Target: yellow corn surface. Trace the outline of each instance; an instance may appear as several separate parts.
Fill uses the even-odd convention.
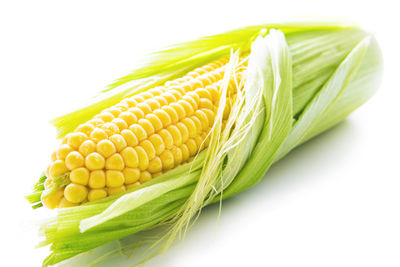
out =
[[[93,201],[104,198],[110,195],[117,194],[146,182],[167,171],[189,160],[199,152],[208,146],[208,134],[213,123],[220,95],[220,87],[225,70],[226,58],[193,70],[181,78],[167,82],[162,86],[156,87],[144,92],[125,99],[110,108],[106,109],[65,137],[59,147],[52,155],[52,161],[46,170],[47,178],[45,185],[47,191],[54,178],[69,173],[70,184],[59,189],[48,197],[42,198],[42,203],[49,208],[58,208],[75,206],[89,201]],[[225,116],[229,116],[229,105],[227,105]],[[237,75],[241,76],[242,68],[237,70]]]

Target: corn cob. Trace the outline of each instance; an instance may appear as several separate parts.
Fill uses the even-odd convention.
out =
[[[55,218],[43,224],[41,230],[44,240],[40,246],[51,245],[51,253],[43,262],[44,266],[52,265],[115,240],[134,235],[124,248],[143,248],[140,231],[158,228],[147,232],[153,251],[139,252],[133,260],[137,263],[167,249],[177,239],[182,237],[203,207],[230,197],[254,185],[261,180],[272,164],[280,159],[294,148],[339,122],[370,98],[379,85],[382,62],[378,46],[372,37],[354,26],[273,24],[249,27],[181,44],[161,52],[146,65],[113,83],[106,91],[115,90],[105,98],[53,121],[60,136],[66,135],[60,147],[52,156],[52,163],[36,184],[33,193],[27,197],[35,209],[44,205],[50,208],[77,206],[58,210]],[[243,80],[245,85],[238,86],[238,82]],[[237,60],[248,53],[245,60]],[[122,248],[118,242],[118,254]]]
[[[104,110],[86,123],[82,124],[72,133],[66,135],[60,146],[51,156],[52,161],[46,172],[45,188],[49,191],[54,180],[65,175],[69,178],[68,185],[59,187],[49,194],[43,193],[42,202],[49,209],[75,206],[88,201],[94,201],[112,195],[120,193],[144,183],[177,166],[188,161],[194,156],[208,146],[210,128],[213,124],[220,94],[220,89],[227,59],[222,59],[198,68],[180,78],[166,82],[164,86],[159,86],[125,99],[113,106]],[[240,78],[244,69],[243,65],[234,73]],[[229,89],[233,96],[235,87],[232,78]],[[229,114],[229,103],[224,110],[224,120]]]

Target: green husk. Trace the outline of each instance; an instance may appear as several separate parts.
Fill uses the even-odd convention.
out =
[[[374,39],[363,31],[353,26],[302,24],[277,24],[253,26],[181,44],[151,55],[146,63],[131,74],[119,79],[97,97],[94,103],[77,111],[53,120],[61,137],[105,108],[128,96],[147,89],[168,79],[176,77],[189,70],[231,53],[230,64],[232,68],[238,64],[238,53],[250,51],[248,73],[250,79],[243,85],[243,94],[235,101],[226,131],[221,129],[220,110],[214,123],[210,147],[199,154],[193,161],[168,172],[160,177],[122,194],[76,207],[60,209],[56,217],[43,225],[41,229],[44,239],[42,246],[51,244],[52,254],[44,261],[43,266],[52,265],[99,246],[145,230],[162,228],[162,231],[150,231],[151,242],[147,250],[141,252],[136,259],[144,259],[166,249],[177,239],[182,238],[204,206],[232,196],[252,186],[261,180],[271,165],[297,146],[342,120],[352,111],[369,99],[379,84],[382,65],[379,49]],[[127,247],[141,247],[140,241],[134,239]],[[222,110],[226,99],[222,96],[220,106]],[[275,28],[281,31],[272,30],[264,37],[266,30]],[[225,81],[233,73],[227,70]],[[254,101],[253,97],[259,98],[263,101]]]

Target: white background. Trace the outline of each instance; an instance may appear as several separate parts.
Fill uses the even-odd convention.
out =
[[[169,44],[242,26],[301,16],[334,16],[354,20],[376,35],[383,51],[385,62],[384,80],[379,92],[372,100],[355,112],[343,123],[297,149],[273,167],[258,186],[225,202],[217,229],[218,206],[207,208],[183,244],[176,245],[166,254],[155,258],[146,266],[308,266],[400,266],[400,189],[399,78],[399,13],[394,1],[307,0],[299,1],[158,1],[36,1],[0,1],[0,162],[1,166],[0,213],[0,266],[40,266],[47,249],[33,249],[38,240],[35,224],[47,215],[45,211],[31,211],[27,202],[23,198],[48,162],[50,153],[56,144],[55,131],[48,123],[50,119],[82,104],[111,81],[129,72],[144,52]]]

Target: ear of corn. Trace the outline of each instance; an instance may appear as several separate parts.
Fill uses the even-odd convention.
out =
[[[68,207],[75,206],[88,201],[94,201],[112,195],[124,192],[128,189],[133,188],[187,161],[208,146],[208,137],[219,102],[222,79],[225,69],[225,60],[219,60],[192,71],[183,77],[125,99],[113,106],[104,110],[89,121],[81,125],[72,133],[67,134],[59,148],[55,152],[52,161],[47,170],[47,179],[41,201],[47,208]],[[70,183],[58,183],[65,175],[69,177]],[[229,105],[225,105],[222,112],[229,113]],[[234,74],[239,75],[244,71],[238,69]]]
[[[40,245],[51,245],[52,254],[45,260],[44,265],[55,264],[101,245],[156,226],[168,225],[166,231],[150,233],[150,237],[157,240],[146,253],[134,258],[137,262],[169,247],[173,241],[182,236],[204,206],[236,194],[256,184],[264,175],[272,163],[278,160],[295,147],[337,123],[369,98],[377,87],[382,65],[379,50],[374,40],[361,30],[354,27],[330,25],[307,25],[284,24],[254,26],[178,45],[153,55],[151,60],[131,74],[117,81],[101,94],[93,104],[55,120],[60,136],[70,133],[53,158],[46,183],[42,177],[29,199],[36,206],[40,205],[39,193],[47,188],[42,195],[43,202],[50,207],[70,207],[59,209],[55,219],[43,224],[41,231],[46,239]],[[215,83],[219,80],[216,91],[207,91],[207,85],[180,91],[179,85],[191,81],[190,72],[201,66],[213,63],[221,57],[225,58],[222,76],[214,79],[208,75],[215,70],[206,67],[198,70]],[[177,149],[191,138],[193,142],[186,145],[189,157],[183,157],[183,149]],[[212,111],[198,116],[192,115],[203,108]],[[134,239],[127,246],[137,246],[141,243]],[[160,171],[164,172],[155,179],[150,179]],[[271,30],[265,35],[269,28],[277,28],[281,31]],[[178,130],[167,129],[174,124]],[[182,123],[185,127],[178,128],[177,123]],[[175,103],[178,98],[186,102]],[[212,101],[200,101],[203,97]],[[70,182],[64,189],[65,181]],[[160,156],[169,151],[168,156]]]

